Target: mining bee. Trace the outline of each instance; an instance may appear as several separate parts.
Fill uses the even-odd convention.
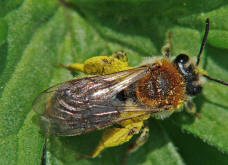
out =
[[[143,145],[148,137],[148,127],[144,124],[147,119],[152,116],[156,118],[163,119],[169,116],[174,112],[183,107],[193,114],[195,114],[194,109],[194,105],[191,99],[202,91],[202,77],[228,86],[228,82],[216,79],[209,76],[200,68],[200,58],[205,45],[209,30],[209,19],[207,19],[205,32],[196,63],[191,60],[188,55],[181,54],[172,60],[170,57],[170,43],[164,47],[164,57],[155,59],[153,62],[136,67],[130,67],[125,53],[121,51],[116,53],[111,56],[100,56],[87,59],[84,64],[77,63],[63,67],[80,71],[94,76],[78,78],[62,83],[56,85],[42,92],[35,100],[33,106],[34,110],[40,115],[40,127],[46,134],[61,136],[74,136],[83,134],[88,132],[105,128],[101,141],[92,153],[87,156],[96,157],[100,152],[106,148],[122,144],[130,140],[134,134],[142,133],[129,150],[129,153],[135,151],[139,146]]]

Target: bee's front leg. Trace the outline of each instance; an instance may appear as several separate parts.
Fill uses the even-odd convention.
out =
[[[190,100],[186,102],[185,106],[186,112],[196,117],[201,117],[199,113],[196,112],[196,108],[195,103],[191,100]]]
[[[162,47],[161,51],[162,55],[163,55],[168,58],[170,57],[172,48],[171,40],[172,38],[172,34],[170,31],[168,34],[168,42]]]

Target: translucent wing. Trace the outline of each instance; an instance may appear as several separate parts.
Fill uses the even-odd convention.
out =
[[[128,115],[120,115],[122,114],[135,112],[135,117],[148,114],[152,112],[157,112],[158,108],[148,107],[141,105],[130,105],[126,106],[126,102],[118,98],[118,94],[123,90],[131,85],[143,77],[149,71],[156,69],[156,66],[144,66],[124,71],[102,76],[98,76],[75,79],[64,83],[58,84],[42,92],[36,99],[33,104],[33,108],[37,113],[41,115],[40,126],[46,133],[63,136],[70,136],[77,135],[97,129],[106,127],[118,122],[128,119]]]

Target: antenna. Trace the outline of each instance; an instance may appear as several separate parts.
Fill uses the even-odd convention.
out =
[[[201,55],[206,43],[207,38],[209,31],[209,26],[210,26],[209,22],[209,18],[206,19],[206,24],[205,31],[201,46],[199,53],[197,57],[197,60],[196,65],[197,67],[200,63],[200,59]],[[228,82],[222,80],[216,79],[211,77],[206,74],[203,74],[204,78],[205,77],[209,80],[211,80],[224,85],[228,85]]]
[[[197,57],[197,59],[196,66],[198,66],[200,62],[200,58],[203,50],[205,46],[207,38],[209,31],[209,18],[206,19],[206,24],[205,31],[201,46],[199,53]]]
[[[224,85],[228,85],[228,82],[221,80],[213,78],[205,74],[203,74],[203,76],[210,80],[211,80]]]

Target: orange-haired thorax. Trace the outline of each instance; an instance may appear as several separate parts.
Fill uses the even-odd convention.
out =
[[[147,73],[145,77],[140,80],[136,86],[136,95],[138,100],[142,103],[151,106],[162,108],[178,108],[181,106],[185,99],[185,84],[183,76],[181,75],[176,67],[172,62],[167,59],[163,58],[154,62],[160,65],[158,69]]]

